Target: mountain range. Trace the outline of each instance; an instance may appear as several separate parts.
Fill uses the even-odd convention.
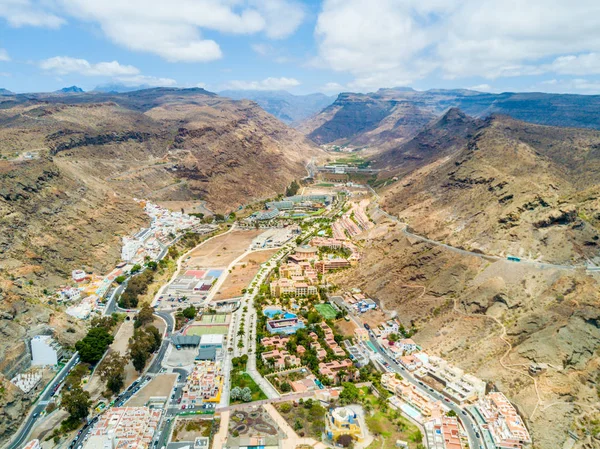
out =
[[[296,124],[317,113],[332,103],[336,98],[319,93],[304,95],[296,95],[283,91],[236,90],[227,90],[219,92],[219,95],[239,100],[246,99],[254,101],[266,111],[273,115],[280,120],[287,124]]]
[[[435,89],[424,91],[418,91],[408,88],[379,89],[369,94],[349,93],[341,93],[333,103],[299,125],[297,128],[319,144],[339,143],[359,147],[389,148],[410,138],[432,119],[439,116],[454,106],[472,117],[486,117],[492,114],[505,114],[517,119],[536,124],[558,126],[600,129],[600,118],[596,112],[600,107],[600,96],[539,93],[503,93],[499,94],[485,93],[468,90],[449,90]]]

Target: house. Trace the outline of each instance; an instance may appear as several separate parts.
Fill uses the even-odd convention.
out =
[[[297,345],[296,350],[297,354],[301,356],[306,353],[306,348],[302,345]]]
[[[464,449],[464,446],[460,437],[459,425],[456,417],[451,417],[442,416],[429,420],[424,425],[425,431],[427,435],[427,439],[430,449]]]
[[[335,360],[331,362],[320,362],[318,366],[320,373],[335,382],[342,381],[350,381],[358,379],[359,372],[355,368],[351,360],[349,359],[345,359],[340,361]],[[344,375],[340,377],[340,372],[344,372]]]
[[[357,341],[359,342],[363,341],[364,342],[369,341],[369,334],[367,330],[362,327],[356,327],[354,331],[354,335]]]
[[[336,443],[338,438],[343,435],[350,435],[354,441],[361,442],[364,440],[365,436],[364,432],[360,425],[359,421],[355,412],[350,407],[340,407],[329,410],[326,415],[326,428],[325,432],[329,440]]]
[[[411,354],[400,357],[400,364],[402,364],[406,369],[410,371],[414,371],[424,365],[423,364],[422,361],[418,358]]]
[[[87,273],[85,271],[81,270],[73,270],[72,273],[72,279],[76,282],[81,282],[87,279],[88,277]]]
[[[415,342],[411,339],[401,339],[398,343],[398,345],[402,350],[404,353],[409,354],[413,352],[417,351],[418,348]]]
[[[58,342],[55,341],[52,336],[46,335],[39,335],[32,338],[30,342],[31,349],[32,363],[31,361],[32,366],[53,366],[57,364],[64,354],[63,350]]]

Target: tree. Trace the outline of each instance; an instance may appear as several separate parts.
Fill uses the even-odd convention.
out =
[[[150,270],[155,271],[158,269],[158,263],[154,261],[150,261],[146,263],[146,265]]]
[[[140,271],[141,270],[141,266],[140,264],[136,264],[131,268],[130,273],[135,273]]]
[[[115,394],[119,392],[124,385],[125,373],[125,367],[127,363],[127,359],[119,354],[118,352],[112,352],[104,359],[98,370],[100,377],[110,391]]]
[[[294,180],[287,188],[285,194],[285,196],[291,196],[296,195],[300,188],[300,185]]]
[[[352,444],[353,440],[351,436],[347,434],[342,434],[344,435],[339,435],[336,441],[337,444],[345,448],[349,447]]]
[[[279,410],[283,413],[288,413],[291,411],[292,407],[290,403],[286,402],[282,404],[281,404],[279,408]]]
[[[63,392],[61,398],[61,408],[62,408],[69,413],[71,419],[76,420],[82,420],[88,416],[90,407],[91,407],[92,403],[89,392],[83,390],[80,385],[75,385],[69,390]]]
[[[108,347],[113,341],[113,336],[109,334],[106,328],[102,327],[92,327],[86,336],[75,344],[75,348],[79,353],[81,361],[85,363],[95,364],[101,359]]]
[[[353,383],[346,382],[342,384],[344,388],[340,394],[340,401],[344,404],[356,403],[359,399],[360,391]]]
[[[449,410],[446,414],[447,417],[456,417],[457,415],[455,411],[453,410]]]
[[[146,362],[150,358],[151,354],[159,349],[162,341],[162,337],[156,326],[149,326],[136,329],[129,341],[128,352],[136,371],[141,372],[145,366]]]
[[[291,385],[287,382],[283,382],[280,386],[281,391],[285,393],[290,392],[292,388],[291,389]]]
[[[137,328],[152,322],[154,319],[154,311],[152,307],[148,304],[144,304],[142,308],[139,311],[135,318],[135,327]]]
[[[251,402],[252,400],[252,393],[249,387],[246,387],[241,390],[241,400],[244,402]]]
[[[119,284],[119,285],[123,283],[127,278],[125,275],[120,275],[115,278],[115,282]]]
[[[236,386],[237,387],[232,388],[230,392],[230,399],[233,401],[240,399],[242,394],[242,391],[240,387]]]
[[[308,321],[309,324],[313,324],[318,323],[321,321],[321,317],[319,313],[315,311],[310,311],[312,312],[309,312],[307,317]]]
[[[195,318],[197,313],[197,311],[195,307],[190,305],[190,306],[185,309],[182,311],[182,315],[186,318],[191,320]]]

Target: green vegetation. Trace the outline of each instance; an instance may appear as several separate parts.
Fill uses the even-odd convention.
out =
[[[190,320],[194,319],[196,317],[197,313],[197,311],[195,307],[191,305],[190,306],[186,308],[182,311],[182,315],[186,318]]]
[[[106,383],[106,386],[109,391],[114,394],[118,393],[124,385],[125,375],[125,366],[127,365],[128,361],[126,357],[122,356],[117,352],[112,352],[104,359],[98,368],[98,372],[102,381]]]
[[[153,322],[154,318],[154,311],[152,307],[148,304],[144,304],[137,314],[135,318],[134,326],[137,328]]]
[[[294,180],[287,188],[285,194],[286,197],[292,196],[297,194],[300,188],[300,185]]]
[[[320,441],[321,435],[325,429],[325,416],[326,410],[317,400],[308,399],[304,401],[300,399],[297,404],[287,402],[276,404],[276,407],[283,417],[294,429],[300,437],[310,437]]]
[[[91,364],[95,364],[101,359],[111,343],[113,342],[113,337],[105,327],[101,326],[92,327],[84,338],[76,343],[75,347],[79,354],[82,362]]]
[[[241,390],[248,389],[251,395],[250,398],[251,401],[255,401],[267,399],[266,395],[254,381],[248,373],[243,372],[233,369],[231,375],[231,388],[232,386],[230,401],[231,403],[250,402],[250,401],[244,401],[242,397],[236,398],[233,397],[233,391],[236,387]]]
[[[337,314],[336,310],[328,303],[324,303],[322,304],[315,304],[314,306],[315,308],[323,318],[327,320],[331,320],[336,318]]]
[[[151,270],[146,270],[135,276],[129,281],[125,290],[119,300],[119,306],[126,309],[138,307],[139,297],[147,292],[149,284],[154,280],[154,272]]]
[[[128,353],[136,370],[141,373],[152,354],[160,348],[162,340],[162,336],[155,326],[150,325],[148,326],[135,329],[133,336],[130,338],[128,348]]]

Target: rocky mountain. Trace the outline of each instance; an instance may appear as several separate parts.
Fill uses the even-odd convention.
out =
[[[68,87],[65,87],[56,91],[55,93],[83,93],[84,91],[83,89],[77,86],[72,86]]]
[[[285,123],[290,124],[298,123],[303,120],[317,113],[334,101],[335,97],[329,96],[319,93],[304,95],[295,95],[285,91],[234,90],[219,91],[219,95],[239,100],[246,99],[254,101],[260,105],[265,110]]]
[[[470,116],[483,118],[493,114],[501,114],[532,123],[545,125],[600,129],[600,120],[596,112],[600,106],[600,96],[538,93],[507,93],[497,94],[485,93],[468,90],[450,90],[434,89],[420,92],[409,88],[395,88],[393,89],[381,89],[376,92],[365,94],[341,93],[332,104],[319,113],[304,121],[298,128],[316,142],[320,144],[335,143],[344,143],[356,146],[386,147],[389,143],[389,135],[385,132],[391,132],[397,144],[411,137],[432,118],[441,115],[450,108],[457,107]]]
[[[384,194],[384,206],[388,211],[397,215],[420,233],[456,246],[502,256],[513,255],[528,259],[568,264],[599,258],[600,230],[599,200],[600,186],[600,131],[534,125],[501,116],[492,116],[483,122],[463,123],[454,140],[444,135],[437,160],[426,154],[420,168],[392,185]],[[410,143],[406,145],[417,154],[423,146]],[[421,134],[419,144],[429,141]],[[448,130],[458,125],[455,119]],[[424,136],[437,135],[430,132]],[[464,116],[459,122],[467,121]]]
[[[152,87],[148,85],[144,85],[130,86],[120,83],[110,83],[97,86],[93,89],[93,92],[110,93],[114,94],[115,93],[120,93],[131,92],[140,90],[151,89]]]
[[[0,95],[14,95],[14,93],[13,92],[9,90],[4,88],[0,88]]]

